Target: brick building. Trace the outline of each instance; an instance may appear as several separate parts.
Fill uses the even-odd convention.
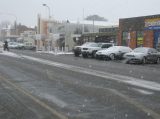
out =
[[[119,26],[118,41],[118,45],[129,46],[132,48],[135,48],[140,46],[149,47],[153,47],[157,49],[160,49],[160,15],[153,15],[149,16],[146,16],[130,18],[119,19]]]

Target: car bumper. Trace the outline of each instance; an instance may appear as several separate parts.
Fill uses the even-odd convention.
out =
[[[74,50],[74,53],[79,54],[81,54],[81,50]]]
[[[96,58],[99,59],[109,59],[109,57],[105,55],[101,54],[96,54]]]
[[[136,58],[124,58],[128,60],[126,61],[129,61],[129,63],[141,63],[142,61],[142,59]]]
[[[92,55],[92,52],[88,51],[82,51],[82,54],[91,55]]]

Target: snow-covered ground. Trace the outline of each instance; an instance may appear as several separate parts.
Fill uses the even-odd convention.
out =
[[[69,52],[57,51],[58,52],[50,51],[37,51],[37,53],[46,53],[56,55],[68,55],[66,54],[70,55],[68,54],[73,54],[73,52]]]
[[[64,52],[60,51],[56,52],[52,51],[38,51],[35,53],[45,53],[55,55],[69,55],[74,53],[72,52]],[[0,54],[3,55],[5,55],[15,57],[20,56],[12,52],[0,50]]]
[[[2,51],[1,50],[0,55],[4,55],[17,58],[20,58],[21,56],[17,54],[7,51]]]

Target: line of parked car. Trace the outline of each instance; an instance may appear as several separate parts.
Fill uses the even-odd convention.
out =
[[[156,49],[147,47],[139,47],[132,50],[130,47],[124,46],[116,46],[112,43],[102,43],[86,42],[86,43],[80,46],[75,46],[73,50],[74,51],[74,55],[77,57],[81,55],[84,58],[92,57],[93,58],[107,60],[117,60],[125,59],[126,63],[140,63],[144,64],[149,63],[160,63],[160,51],[159,53]]]
[[[30,50],[36,50],[36,47],[31,44],[33,43],[27,43],[29,42],[25,43],[13,42],[9,42],[8,45],[9,48],[12,49],[17,49]]]

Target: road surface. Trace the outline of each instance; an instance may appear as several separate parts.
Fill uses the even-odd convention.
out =
[[[86,59],[79,57],[75,57],[72,55],[56,55],[44,53],[38,53],[30,51],[12,51],[15,53],[9,52],[1,53],[0,56],[0,119],[160,119],[160,64],[132,65],[125,64],[123,61],[100,61],[93,59]]]

